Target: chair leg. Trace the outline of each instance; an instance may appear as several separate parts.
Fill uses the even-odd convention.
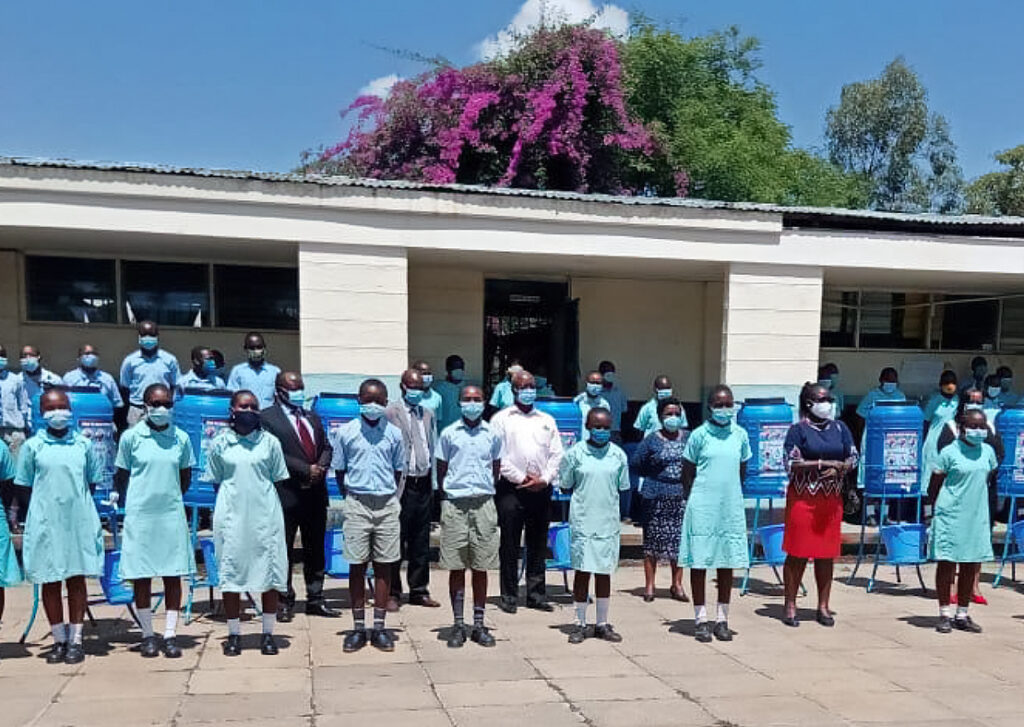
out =
[[[749,538],[748,555],[748,563],[741,586],[740,591],[740,596],[747,595],[751,568],[755,562],[756,537],[758,525],[760,504],[760,500],[758,497],[755,501],[755,505],[750,534]]]
[[[895,572],[896,578],[898,584],[902,584],[901,576],[900,571],[900,566],[896,564],[895,568]]]
[[[866,531],[866,520],[867,516],[868,500],[866,496],[862,496],[862,513],[860,535],[857,555],[854,569],[851,573],[846,582],[849,586],[855,578],[864,556]]]
[[[133,620],[137,627],[141,630],[142,626],[136,609],[133,603],[127,604],[127,608]]]
[[[920,565],[915,565],[916,572],[922,589],[922,594],[926,596],[927,594],[927,588],[923,579],[923,576],[921,572]]]
[[[1006,531],[1004,537],[1003,551],[1001,556],[998,570],[993,582],[993,588],[998,588],[1001,582],[1004,568],[1009,556],[1010,548],[1013,538],[1013,527],[1015,523],[1016,507],[1016,496],[1011,496],[1009,513]],[[1015,575],[1015,562],[1011,564],[1013,580],[1016,580]]]
[[[20,644],[24,644],[34,624],[34,622],[37,616],[40,602],[40,586],[36,583],[33,587],[33,603],[29,620],[18,643]]]
[[[95,627],[97,623],[95,618],[91,610],[91,607],[87,605],[86,608],[86,614],[90,624],[90,626]]]

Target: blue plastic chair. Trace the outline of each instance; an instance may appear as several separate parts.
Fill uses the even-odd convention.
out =
[[[880,538],[885,560],[876,557],[867,588],[868,593],[873,590],[878,567],[881,562],[895,567],[897,583],[902,583],[899,569],[901,565],[914,565],[922,590],[927,591],[919,565],[927,562],[926,548],[928,539],[926,526],[918,523],[899,523],[880,527]]]
[[[351,571],[351,565],[344,556],[343,550],[344,546],[344,538],[343,529],[335,528],[327,531],[325,536],[324,549],[326,567],[325,568],[326,574],[334,578],[345,579],[349,578]]]
[[[547,571],[561,571],[565,589],[569,591],[568,572],[572,570],[570,550],[571,531],[568,523],[556,523],[549,526],[547,546],[553,557],[546,560],[545,566]]]
[[[211,605],[214,600],[214,588],[218,587],[220,582],[218,561],[216,554],[214,538],[205,537],[198,540],[199,548],[202,554],[206,573],[205,579],[200,580],[197,575],[193,580],[193,584],[197,587],[207,587],[209,591],[209,598]],[[262,615],[261,608],[250,593],[246,593],[249,602],[258,615]],[[192,598],[190,589],[190,597],[187,605],[186,622],[190,621]]]

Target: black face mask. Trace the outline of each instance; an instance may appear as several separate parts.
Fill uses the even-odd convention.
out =
[[[241,436],[245,436],[260,428],[261,425],[259,413],[251,410],[240,410],[231,412],[230,420],[230,424],[233,430]]]

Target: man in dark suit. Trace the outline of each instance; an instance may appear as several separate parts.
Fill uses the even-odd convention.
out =
[[[325,567],[324,545],[328,502],[326,479],[333,453],[317,414],[305,408],[304,384],[301,374],[291,371],[278,373],[275,383],[275,403],[261,412],[262,428],[279,439],[290,478],[276,485],[284,513],[286,542],[291,559],[296,532],[301,529],[303,571],[306,588],[306,614],[335,618],[340,614],[326,605],[323,594]],[[288,590],[281,600],[279,619],[284,622],[291,621],[296,597],[292,584],[292,570],[290,566],[288,576]]]

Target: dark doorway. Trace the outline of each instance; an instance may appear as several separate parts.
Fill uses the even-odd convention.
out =
[[[570,300],[568,284],[509,280],[486,280],[484,315],[484,362],[485,384],[491,389],[504,378],[508,366],[515,359],[533,373],[546,373],[550,385],[562,396],[574,394],[578,377],[578,301]]]

